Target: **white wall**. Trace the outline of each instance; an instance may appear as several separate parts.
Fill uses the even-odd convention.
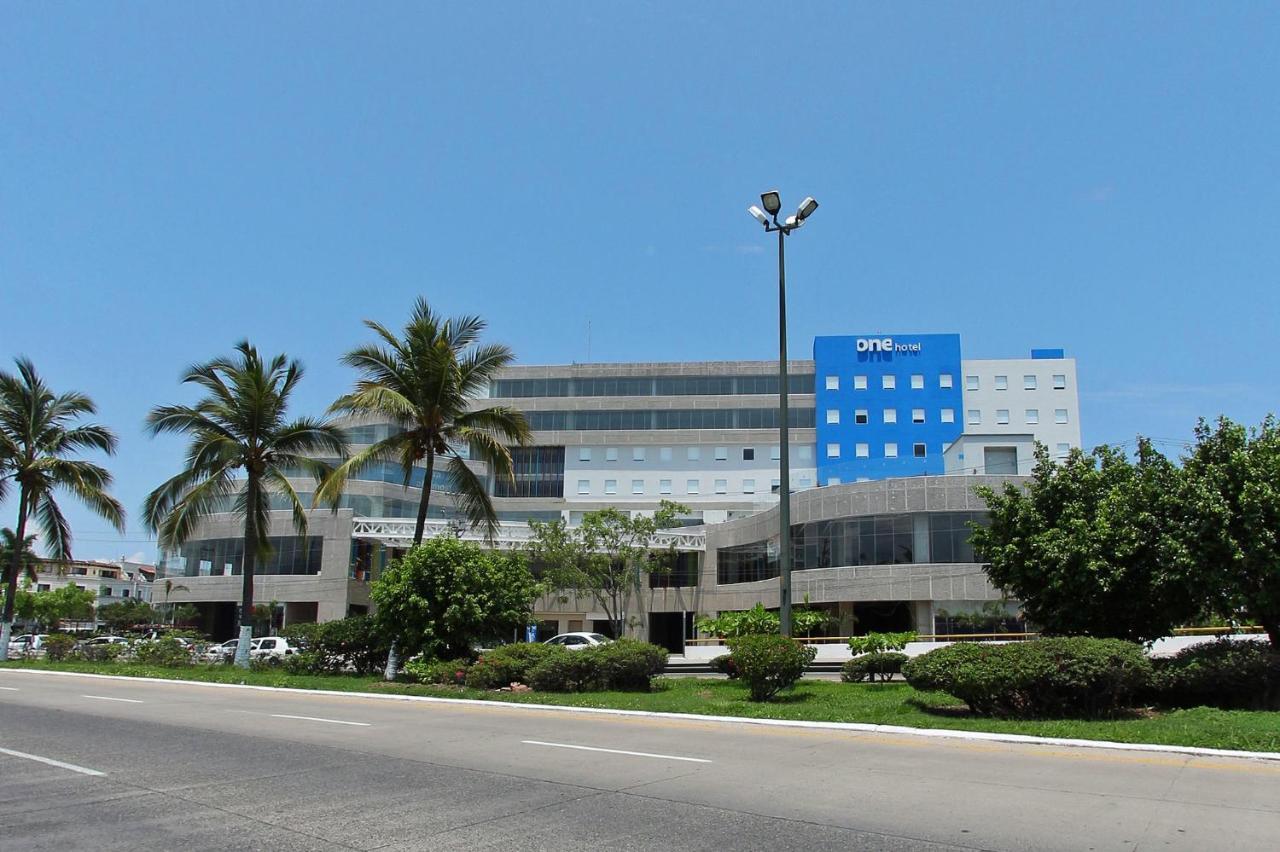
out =
[[[1016,446],[1018,450],[1018,473],[1024,474],[1030,471],[1030,454],[1036,441],[1045,444],[1053,455],[1057,455],[1065,448],[1078,448],[1081,443],[1076,367],[1074,359],[1026,359],[964,360],[962,374],[964,410],[958,414],[971,447],[964,448],[965,459],[962,464],[952,457],[961,450],[957,448],[947,453],[947,472],[972,472],[983,465],[983,449],[987,446]],[[1065,377],[1065,387],[1059,390],[1054,387],[1054,375]],[[1025,387],[1025,376],[1034,376],[1036,387],[1032,391]],[[971,423],[970,411],[980,411],[981,423]],[[1036,423],[1028,423],[1027,410],[1037,411]],[[1003,376],[1007,381],[1007,389],[998,389],[997,378]],[[1066,423],[1057,422],[1058,411],[1065,411]],[[970,378],[977,376],[978,388],[971,391]],[[1008,411],[1007,423],[1001,423],[998,413]]]

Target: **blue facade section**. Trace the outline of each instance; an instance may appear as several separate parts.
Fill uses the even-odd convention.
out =
[[[1061,348],[1046,348],[1042,349],[1031,349],[1031,358],[1036,360],[1043,359],[1047,360],[1052,359],[1061,359],[1065,358],[1065,351]]]
[[[817,337],[814,341],[818,484],[869,479],[944,473],[943,447],[957,439],[963,431],[962,367],[960,337],[955,334],[904,335],[879,334]],[[839,423],[828,423],[828,411],[838,411]],[[839,447],[839,458],[828,456],[831,444]],[[895,422],[886,422],[886,410],[896,414]],[[913,412],[923,413],[923,422],[914,422]],[[859,445],[866,445],[866,457],[858,457]],[[866,423],[857,422],[860,411],[866,411]],[[828,377],[835,377],[836,388],[828,388]],[[952,421],[944,423],[944,412],[950,411]],[[885,376],[891,376],[893,387],[886,387]],[[898,455],[892,456],[887,445],[894,445]],[[921,444],[924,455],[916,455]]]

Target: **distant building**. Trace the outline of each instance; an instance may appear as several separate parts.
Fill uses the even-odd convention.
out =
[[[95,611],[102,605],[133,599],[150,602],[156,567],[152,564],[121,560],[114,562],[88,561],[78,560],[63,564],[43,559],[35,582],[28,587],[31,592],[55,591],[69,585],[94,592],[96,596],[94,605]],[[96,620],[81,626],[96,626]]]
[[[1061,350],[1032,350],[1029,359],[966,360],[958,334],[878,334],[815,338],[812,359],[789,361],[790,445],[795,598],[830,610],[842,633],[871,629],[911,629],[933,633],[935,611],[966,612],[1001,598],[967,544],[969,524],[986,518],[972,486],[1029,474],[1037,441],[1058,457],[1081,444],[1075,362]],[[678,650],[691,635],[694,615],[749,608],[756,602],[777,607],[777,498],[780,465],[777,361],[517,366],[502,372],[476,406],[507,405],[524,410],[533,432],[532,445],[513,449],[514,481],[497,479],[478,461],[470,465],[487,482],[502,524],[498,546],[519,547],[528,539],[528,520],[563,519],[572,526],[588,511],[609,507],[637,513],[652,512],[664,499],[684,503],[690,510],[668,537],[682,556],[674,574],[658,578],[633,619],[636,634]],[[338,511],[314,510],[308,535],[298,538],[282,501],[272,516],[272,556],[258,567],[255,598],[281,604],[284,623],[332,619],[369,611],[368,581],[409,543],[426,470],[418,469],[405,489],[397,464],[368,469],[349,483]],[[219,638],[234,635],[243,549],[243,524],[228,514],[214,517],[181,549],[161,554],[157,581],[173,580],[172,602],[194,604],[204,613],[204,629]],[[556,594],[539,603],[536,615],[542,633],[603,627],[603,617],[588,601]],[[447,472],[435,470],[427,536],[448,532],[460,522]],[[388,435],[387,423],[349,423],[353,445],[367,445]],[[313,484],[301,478],[294,480],[305,501]]]

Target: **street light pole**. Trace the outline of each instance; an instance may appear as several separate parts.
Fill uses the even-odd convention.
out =
[[[818,203],[811,197],[806,197],[795,214],[779,223],[777,218],[781,207],[780,196],[775,190],[761,194],[761,199],[764,209],[752,205],[747,211],[762,224],[767,232],[778,232],[779,302],[779,417],[780,455],[779,508],[779,573],[780,631],[783,636],[792,636],[791,568],[792,559],[790,521],[788,367],[785,276],[785,238],[794,230],[802,226],[807,218],[817,209]]]
[[[780,631],[783,636],[792,636],[791,566],[792,556],[790,542],[789,434],[788,391],[788,359],[785,279],[785,245],[786,229],[778,227],[779,307],[779,423],[780,457],[779,511],[780,533],[779,567]]]

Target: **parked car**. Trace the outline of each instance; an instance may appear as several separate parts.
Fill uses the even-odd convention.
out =
[[[569,650],[581,650],[591,647],[607,644],[613,641],[602,634],[587,632],[572,632],[557,635],[544,642],[544,644],[562,646]]]
[[[48,637],[48,634],[23,634],[16,637],[11,638],[8,648],[8,654],[10,658],[23,658],[41,657],[45,654],[44,644]]]
[[[236,649],[238,645],[238,639],[232,639],[222,643],[212,644],[207,647],[203,654],[203,659],[209,662],[220,663],[230,662],[234,657]]]
[[[81,651],[87,648],[98,647],[108,645],[117,645],[126,646],[130,644],[130,640],[125,637],[110,635],[105,636],[99,636],[81,640],[75,644],[75,650]]]
[[[250,659],[262,659],[270,657],[281,658],[299,653],[301,649],[283,637],[263,637],[252,641],[249,653]]]

